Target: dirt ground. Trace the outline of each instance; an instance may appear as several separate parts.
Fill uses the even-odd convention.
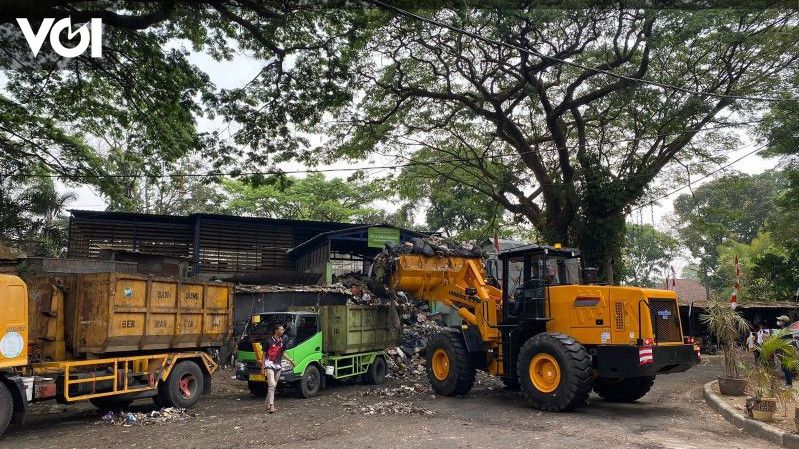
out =
[[[651,393],[635,404],[610,404],[593,397],[589,405],[573,413],[553,414],[527,408],[520,394],[501,389],[493,379],[483,376],[470,394],[463,398],[433,397],[424,379],[404,380],[392,379],[380,387],[350,384],[332,386],[314,399],[299,399],[290,391],[283,391],[277,399],[278,414],[267,415],[260,400],[251,397],[243,383],[232,380],[230,372],[217,372],[214,391],[190,412],[194,415],[185,421],[126,427],[103,422],[101,412],[86,404],[63,406],[40,404],[34,406],[26,427],[12,428],[0,442],[2,449],[227,448],[279,447],[304,448],[336,447],[349,448],[483,448],[532,447],[581,448],[691,449],[776,448],[772,443],[749,436],[726,422],[709,408],[702,399],[702,384],[715,378],[720,369],[717,360],[713,359],[685,373],[658,377]],[[151,412],[153,408],[150,401],[139,401],[132,407],[135,412]]]

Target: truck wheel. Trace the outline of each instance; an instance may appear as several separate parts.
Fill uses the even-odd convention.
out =
[[[303,375],[300,381],[300,392],[303,398],[310,398],[315,396],[319,393],[321,386],[321,373],[316,365],[311,364],[307,366]]]
[[[0,437],[4,433],[10,424],[13,412],[13,399],[11,394],[6,385],[0,382]]]
[[[203,373],[201,369],[195,362],[189,360],[185,360],[175,365],[165,384],[159,393],[159,401],[164,407],[190,408],[198,402],[202,393],[203,387]]]
[[[370,366],[368,370],[365,374],[364,379],[365,383],[373,385],[380,385],[384,383],[387,369],[387,365],[384,358],[381,356],[376,356],[374,362]]]
[[[248,388],[250,392],[253,396],[261,398],[266,396],[267,392],[267,383],[263,382],[248,381]]]
[[[125,399],[110,398],[106,397],[99,398],[93,398],[88,401],[97,408],[103,410],[116,412],[128,409],[133,402],[133,400]]]
[[[654,384],[655,376],[645,376],[632,378],[618,379],[599,378],[595,379],[593,390],[605,400],[611,402],[633,402],[641,398],[646,395]]]
[[[467,394],[471,389],[475,380],[475,369],[469,361],[467,351],[461,336],[453,332],[444,331],[436,334],[428,344],[426,358],[427,376],[434,391],[438,394],[445,396],[458,396]]]
[[[571,410],[585,403],[592,386],[592,365],[590,356],[585,348],[571,337],[558,333],[541,333],[531,338],[522,346],[517,363],[518,374],[522,390],[531,406],[546,411],[558,412]]]

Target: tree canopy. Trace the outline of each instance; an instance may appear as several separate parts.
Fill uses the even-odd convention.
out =
[[[664,170],[686,166],[697,171],[709,166],[735,141],[725,130],[735,122],[749,119],[768,106],[760,102],[741,100],[738,95],[757,96],[788,89],[787,80],[799,55],[795,50],[798,39],[794,10],[667,10],[620,8],[443,9],[425,12],[439,22],[468,31],[464,32],[396,16],[375,31],[352,74],[363,93],[346,109],[331,131],[338,132],[338,145],[323,146],[327,158],[348,157],[359,160],[378,150],[401,161],[421,162],[430,167],[429,183],[444,180],[472,190],[533,224],[547,242],[565,242],[582,248],[590,264],[616,259],[623,240],[624,215],[630,207],[645,200],[653,181]],[[468,33],[510,44],[499,46]]]
[[[650,224],[643,224],[627,223],[626,228],[625,244],[623,253],[625,281],[631,285],[642,286],[651,288],[663,286],[663,280],[671,277],[670,268],[680,253],[680,245],[678,240],[672,236],[655,228]]]

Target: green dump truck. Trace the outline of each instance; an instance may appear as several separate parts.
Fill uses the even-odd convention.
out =
[[[253,315],[239,342],[236,365],[236,378],[247,382],[252,395],[263,396],[266,392],[266,384],[260,368],[260,343],[266,341],[275,324],[283,324],[286,330],[287,348],[286,353],[296,364],[292,367],[285,359],[279,383],[295,384],[303,397],[313,397],[324,387],[326,378],[341,379],[360,377],[365,383],[378,384],[384,382],[387,366],[383,349],[396,345],[399,337],[399,325],[392,326],[392,314],[396,314],[387,306],[334,305],[289,312],[275,312]]]

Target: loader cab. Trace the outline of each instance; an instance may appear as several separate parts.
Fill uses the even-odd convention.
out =
[[[501,282],[503,322],[514,322],[530,320],[546,322],[550,315],[549,304],[547,300],[547,289],[552,286],[581,284],[582,267],[579,251],[575,249],[536,245],[528,245],[501,252],[498,256],[500,270],[499,275]]]

